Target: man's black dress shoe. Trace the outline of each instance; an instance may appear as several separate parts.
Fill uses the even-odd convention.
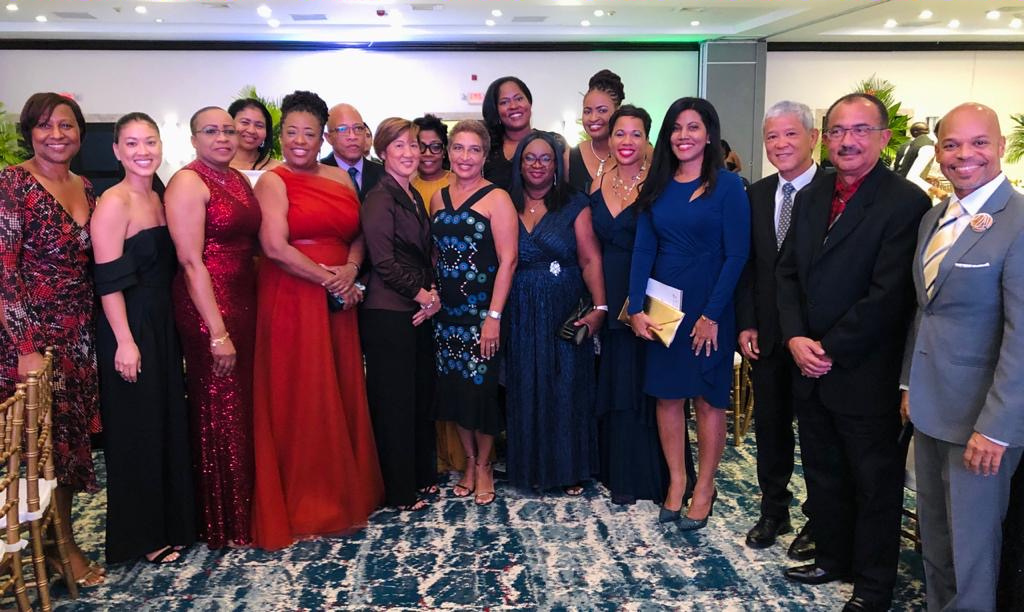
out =
[[[833,573],[821,568],[812,562],[811,564],[804,565],[787,568],[784,572],[785,577],[789,580],[805,584],[814,585],[819,585],[844,579],[844,576],[838,573]]]
[[[816,554],[816,545],[809,528],[809,523],[806,523],[788,549],[787,555],[792,559],[799,561],[807,561],[813,559]]]
[[[769,547],[775,544],[777,536],[792,532],[792,527],[790,521],[762,515],[756,525],[748,531],[745,541],[746,546],[755,549],[761,549]]]
[[[872,601],[856,595],[848,600],[842,609],[842,612],[887,612],[890,608],[889,604]]]

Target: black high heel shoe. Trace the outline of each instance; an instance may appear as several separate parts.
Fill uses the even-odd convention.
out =
[[[707,516],[700,520],[694,519],[684,515],[680,516],[679,529],[682,531],[692,531],[704,528],[707,524],[709,517],[712,515],[715,502],[717,499],[717,487],[713,493]]]
[[[679,510],[671,510],[666,508],[664,504],[659,505],[659,510],[658,523],[661,524],[674,522],[680,520],[687,505],[689,499],[692,495],[691,490],[687,489],[683,496]]]

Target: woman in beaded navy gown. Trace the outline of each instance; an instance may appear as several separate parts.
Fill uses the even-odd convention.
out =
[[[579,345],[559,338],[556,333],[584,295],[592,298],[595,308],[576,323],[588,327],[587,337],[600,329],[608,310],[601,268],[600,246],[593,232],[588,198],[563,181],[564,148],[551,132],[534,131],[520,142],[515,154],[511,197],[519,213],[519,260],[508,305],[509,331],[506,347],[507,431],[507,473],[510,482],[516,486],[543,489],[562,486],[569,495],[581,495],[583,482],[590,479],[597,470],[596,426],[593,409],[595,381],[594,348],[589,338]]]
[[[689,530],[705,527],[717,494],[713,481],[725,446],[726,424],[725,413],[731,389],[734,334],[733,297],[737,281],[748,256],[750,240],[749,206],[739,176],[723,170],[720,124],[716,109],[705,99],[686,97],[675,101],[667,111],[656,143],[651,170],[636,203],[639,215],[630,276],[629,311],[633,331],[648,341],[644,391],[658,399],[657,416],[660,437],[670,472],[670,484],[658,520],[680,522],[680,529]],[[642,311],[647,283],[652,278],[681,290],[684,318],[669,348],[654,340],[651,330],[655,323]],[[686,485],[683,432],[686,426],[684,408],[687,399],[693,399],[696,413],[700,469],[689,509],[681,516]]]
[[[195,512],[182,357],[171,304],[171,284],[178,266],[161,201],[152,188],[153,178],[162,158],[161,143],[157,124],[144,113],[131,113],[119,119],[114,126],[115,153],[124,168],[126,179],[107,190],[99,200],[91,222],[95,259],[95,280],[102,307],[97,327],[97,351],[107,473],[106,559],[110,564],[145,556],[152,564],[177,561],[182,546],[195,542]]]
[[[643,392],[644,363],[646,347],[616,316],[609,316],[600,336],[601,352],[598,369],[595,411],[597,417],[600,460],[599,479],[609,489],[613,503],[630,504],[639,499],[662,500],[668,483],[668,472],[661,449],[655,415],[655,399]],[[627,296],[637,217],[634,201],[647,173],[651,118],[644,109],[626,104],[614,112],[608,122],[611,163],[609,170],[598,178],[590,202],[594,230],[601,244],[602,265],[610,315],[620,311]],[[697,478],[688,444],[685,454],[688,483]]]
[[[500,324],[516,264],[516,214],[507,193],[482,177],[481,172],[490,144],[487,128],[481,122],[469,120],[457,123],[449,135],[449,153],[453,176],[452,183],[434,194],[431,200],[432,234],[437,250],[436,277],[442,308],[434,317],[437,354],[437,420],[454,422],[467,459],[465,472],[452,490],[455,497],[467,497],[475,492],[476,505],[488,505],[496,499],[490,460],[495,435],[499,434],[503,426],[498,394],[498,369],[496,362],[502,339]]]

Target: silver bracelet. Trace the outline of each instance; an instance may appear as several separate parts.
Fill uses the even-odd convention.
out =
[[[593,306],[594,310],[598,310],[606,312],[609,312],[609,308],[607,304],[603,304],[601,305],[597,305]]]

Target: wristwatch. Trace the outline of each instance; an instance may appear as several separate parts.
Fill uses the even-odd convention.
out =
[[[493,310],[487,310],[485,314],[486,314],[486,316],[496,320],[500,320],[502,315],[501,312]]]

